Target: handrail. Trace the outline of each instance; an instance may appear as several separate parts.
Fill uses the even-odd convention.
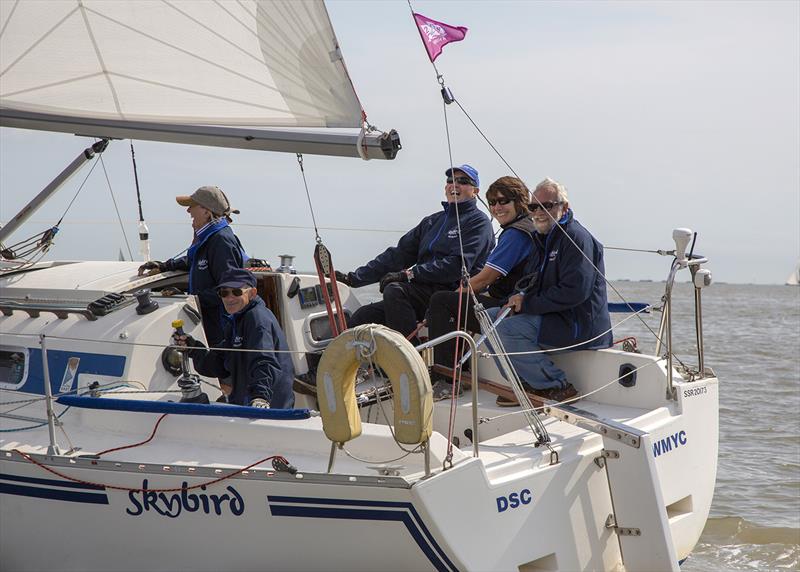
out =
[[[478,368],[477,357],[477,346],[475,341],[469,333],[461,330],[450,332],[421,344],[415,348],[418,352],[428,349],[447,341],[459,337],[465,340],[469,346],[471,351],[470,360],[470,369],[472,400],[472,406],[473,428],[472,426],[473,457],[479,457],[478,434],[478,383],[477,372]]]

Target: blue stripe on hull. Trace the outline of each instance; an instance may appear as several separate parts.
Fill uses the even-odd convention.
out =
[[[403,523],[419,547],[437,570],[441,571],[458,570],[433,537],[412,504],[404,502],[291,497],[281,496],[268,496],[270,512],[274,516],[284,516],[314,518],[325,518],[351,520],[395,521]],[[343,508],[299,506],[298,505],[323,504],[339,506]],[[362,508],[344,508],[348,506]]]
[[[106,487],[69,481],[19,476],[0,473],[0,494],[5,494],[71,502],[94,504],[109,504],[107,496],[104,492]],[[42,485],[41,487],[22,484],[14,484],[2,481],[12,481],[18,483],[27,483],[33,485]],[[58,488],[44,488],[46,487],[60,487]],[[81,489],[79,491],[68,489]],[[94,493],[88,491],[99,491]]]
[[[16,485],[0,482],[0,494],[6,494],[39,498],[63,501],[96,504],[109,504],[106,494],[98,494],[81,492]]]

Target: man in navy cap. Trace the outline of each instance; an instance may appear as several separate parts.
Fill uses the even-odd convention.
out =
[[[176,345],[186,345],[191,347],[189,354],[198,373],[212,377],[228,378],[232,385],[221,382],[221,388],[229,403],[280,409],[292,408],[294,404],[293,384],[294,372],[292,361],[284,335],[276,318],[257,294],[255,276],[246,269],[234,268],[224,272],[216,289],[224,308],[222,319],[224,338],[221,344],[209,350],[200,342],[188,336],[181,336],[175,339]],[[226,349],[258,350],[252,351],[224,351]]]
[[[446,170],[445,198],[442,210],[428,216],[400,239],[397,245],[389,248],[368,263],[347,274],[337,272],[337,280],[353,287],[360,287],[379,282],[383,300],[363,306],[356,311],[349,322],[350,326],[372,323],[384,324],[408,336],[415,332],[417,323],[423,320],[431,297],[436,291],[456,289],[462,275],[462,253],[464,270],[471,276],[481,271],[495,242],[489,217],[478,209],[476,197],[479,192],[479,175],[475,168],[467,164]],[[414,336],[411,343],[418,343]]]

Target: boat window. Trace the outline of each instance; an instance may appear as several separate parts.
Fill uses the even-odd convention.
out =
[[[309,323],[310,329],[310,333],[312,340],[316,343],[313,345],[318,345],[322,342],[326,342],[332,339],[333,337],[330,325],[330,321],[327,314],[323,314],[312,318]],[[349,321],[351,313],[347,310],[345,310],[346,321]]]
[[[20,387],[24,384],[28,374],[29,354],[27,348],[18,347],[0,346],[0,387],[7,389],[16,389]]]

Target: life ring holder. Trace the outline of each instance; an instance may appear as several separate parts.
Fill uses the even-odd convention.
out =
[[[394,437],[398,443],[417,445],[423,444],[426,454],[426,468],[428,457],[427,443],[432,433],[433,400],[430,378],[427,367],[413,345],[401,334],[385,326],[374,324],[365,324],[347,330],[335,338],[325,349],[317,369],[317,394],[324,433],[332,443],[329,473],[332,467],[335,449],[360,435],[362,430],[355,388],[358,366],[371,362],[386,373],[392,385],[394,418]]]

